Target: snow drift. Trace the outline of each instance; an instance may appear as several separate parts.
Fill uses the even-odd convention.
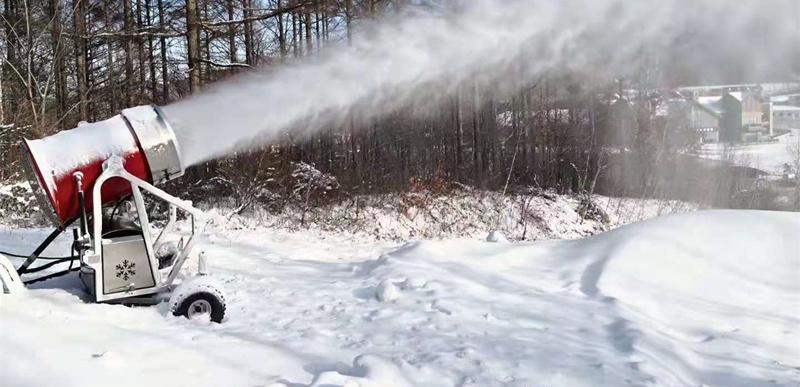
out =
[[[214,271],[227,286],[229,313],[223,325],[206,325],[167,316],[164,308],[126,308],[118,306],[84,304],[69,291],[50,289],[31,290],[21,297],[0,298],[0,384],[17,386],[74,385],[86,386],[166,384],[175,386],[254,385],[295,386],[473,386],[722,385],[728,386],[793,385],[800,379],[800,213],[712,211],[670,216],[628,226],[584,240],[512,244],[464,240],[410,243],[399,248],[322,238],[311,233],[284,233],[272,230],[215,232],[203,244]]]

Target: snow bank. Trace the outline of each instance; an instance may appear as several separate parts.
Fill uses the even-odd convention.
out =
[[[661,384],[674,385],[706,384],[732,386],[764,385],[774,380],[777,385],[789,385],[800,380],[800,339],[798,335],[800,308],[800,215],[785,213],[716,212],[688,217],[673,217],[621,230],[610,258],[595,265],[598,274],[596,285],[587,287],[618,306],[621,318],[617,333],[619,342],[642,354],[642,371],[660,375]],[[636,332],[647,326],[649,331]]]
[[[500,244],[471,239],[414,242],[397,248],[387,243],[355,243],[309,231],[294,233],[270,230],[216,230],[198,247],[206,251],[215,276],[225,288],[228,312],[225,324],[203,324],[169,316],[162,308],[130,308],[82,303],[75,278],[27,292],[24,296],[0,299],[0,385],[29,386],[169,385],[174,386],[526,386],[711,385],[738,386],[772,385],[791,386],[800,380],[800,319],[800,214],[772,212],[711,211],[665,217],[628,226],[587,239],[572,241]],[[47,363],[47,373],[35,367]]]
[[[501,231],[493,231],[491,232],[490,232],[486,239],[487,242],[500,243],[507,243],[509,242],[505,236]]]
[[[558,239],[575,239],[593,235],[631,222],[671,213],[693,211],[699,206],[685,202],[602,197],[596,195],[593,200],[605,214],[604,219],[589,217],[585,219],[580,214],[581,201],[575,196],[557,194],[549,191],[503,195],[497,192],[473,190],[463,190],[446,194],[414,193],[359,196],[324,206],[305,208],[301,205],[289,204],[277,213],[257,208],[242,215],[226,215],[231,207],[219,202],[200,204],[206,210],[217,214],[218,224],[226,224],[231,228],[275,228],[293,230],[311,230],[332,235],[351,234],[367,239],[402,241],[411,239],[484,238],[491,232],[500,232],[506,239],[516,241]]]
[[[468,189],[447,194],[412,193],[400,194],[364,195],[317,207],[305,208],[301,205],[289,203],[277,213],[258,208],[237,215],[232,214],[238,206],[217,200],[198,203],[217,223],[228,229],[256,229],[267,228],[297,231],[311,230],[334,237],[351,234],[363,240],[379,240],[400,241],[412,239],[475,238],[486,238],[488,234],[497,232],[509,240],[575,239],[596,234],[629,223],[667,214],[694,211],[698,209],[698,205],[685,202],[649,199],[613,198],[596,195],[592,199],[607,219],[582,218],[580,214],[580,200],[573,195],[562,195],[550,191],[504,195],[500,193]],[[0,224],[27,227],[49,225],[37,203],[28,183],[0,183]],[[327,184],[332,184],[330,180],[320,179]]]
[[[460,369],[462,375],[472,375],[476,385],[490,385],[504,374],[517,385],[550,385],[541,378],[550,374],[553,385],[620,385],[625,384],[754,386],[772,381],[781,386],[800,380],[798,335],[800,331],[800,215],[783,213],[717,211],[669,217],[630,226],[582,241],[545,243],[508,247],[461,241],[413,243],[379,260],[363,264],[361,268],[379,279],[405,277],[424,282],[422,287],[404,292],[408,309],[383,313],[386,319],[413,320],[411,310],[427,305],[425,310],[435,316],[424,325],[437,332],[423,339],[431,354],[439,350],[442,356],[424,366],[440,369]],[[456,343],[441,335],[451,330],[470,344],[470,351],[448,355],[442,348],[456,348]],[[486,362],[495,366],[475,367]]]
[[[374,355],[362,355],[354,359],[352,373],[356,375],[343,374],[337,371],[331,371],[322,373],[317,376],[309,387],[332,387],[336,386],[349,387],[410,387],[415,385],[406,379],[402,372],[395,364],[388,360]]]

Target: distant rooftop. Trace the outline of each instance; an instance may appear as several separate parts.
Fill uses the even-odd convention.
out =
[[[729,92],[728,94],[739,101],[743,101],[743,96],[742,92]]]
[[[795,106],[777,105],[773,107],[773,111],[791,111],[800,112],[800,107]]]
[[[800,98],[800,93],[797,93],[793,94],[775,95],[769,98],[771,102],[779,103],[783,103],[787,102],[792,98]]]
[[[716,115],[722,115],[725,111],[721,103],[721,96],[713,96],[711,97],[698,97],[696,100],[697,104],[704,109]]]
[[[775,83],[758,83],[736,84],[705,85],[693,86],[687,86],[677,87],[676,90],[685,91],[694,91],[715,90],[736,89],[759,88],[768,91],[788,90],[800,88],[800,82],[777,82]]]
[[[753,88],[757,88],[763,86],[760,84],[728,84],[724,85],[713,85],[691,86],[685,86],[676,88],[677,90],[682,91],[695,91],[718,90],[730,89]]]

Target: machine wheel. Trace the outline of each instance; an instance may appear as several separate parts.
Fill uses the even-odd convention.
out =
[[[224,318],[226,310],[226,306],[225,297],[219,285],[208,276],[198,276],[185,281],[174,290],[170,299],[170,308],[173,315],[186,317],[190,319],[197,319],[204,318],[216,323],[221,323]]]
[[[213,323],[221,323],[224,317],[226,308],[224,303],[216,295],[206,292],[199,292],[189,296],[179,303],[173,311],[174,316],[183,316],[189,319],[206,318],[207,315]]]

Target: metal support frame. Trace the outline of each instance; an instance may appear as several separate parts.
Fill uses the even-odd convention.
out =
[[[207,218],[203,212],[192,206],[191,202],[179,199],[124,170],[123,159],[113,156],[104,163],[104,171],[95,182],[92,193],[93,203],[101,203],[101,187],[111,178],[121,178],[127,181],[131,186],[134,202],[142,229],[149,262],[153,270],[155,287],[115,293],[107,295],[101,292],[102,286],[97,281],[95,287],[96,301],[105,302],[157,293],[167,290],[179,274],[181,268],[193,247],[200,227],[207,223]],[[173,266],[165,277],[158,268],[158,264],[155,252],[157,244],[162,242],[163,235],[174,229],[178,209],[185,211],[189,216],[191,224],[191,234],[183,246],[178,251]],[[99,273],[102,269],[102,206],[96,204],[93,209],[93,236],[89,250],[82,255],[82,265],[88,266]],[[143,195],[143,191],[148,193],[168,203],[170,210],[169,220],[162,231],[154,240],[150,233],[150,226]],[[96,281],[102,276],[97,275]]]
[[[0,253],[0,297],[3,293],[7,292],[12,294],[21,291],[24,287],[21,279],[17,273],[12,263],[4,256]]]
[[[113,156],[104,163],[104,172],[98,177],[92,190],[93,206],[93,235],[89,236],[86,211],[82,211],[81,217],[71,220],[51,233],[27,258],[23,264],[17,269],[4,257],[0,254],[0,293],[5,286],[9,291],[23,288],[23,284],[35,282],[67,274],[80,268],[73,268],[24,282],[20,278],[21,274],[37,272],[59,263],[72,262],[67,258],[59,259],[47,258],[54,261],[43,266],[32,269],[30,267],[53,242],[62,233],[77,219],[81,219],[81,234],[77,237],[82,247],[79,252],[81,267],[86,266],[98,272],[102,271],[103,220],[102,211],[101,190],[104,183],[113,178],[121,178],[130,183],[135,206],[138,213],[149,261],[155,278],[155,287],[105,295],[101,292],[102,286],[95,282],[96,301],[101,302],[123,302],[127,299],[134,300],[168,290],[178,275],[194,245],[199,229],[207,224],[207,217],[203,212],[192,206],[191,202],[179,199],[125,171],[121,157]],[[163,243],[163,237],[175,229],[177,218],[177,209],[181,209],[189,215],[191,226],[191,234],[184,244],[179,248],[170,272],[164,276],[158,268],[158,263],[155,255],[156,247]],[[150,233],[150,224],[144,200],[143,191],[148,193],[169,204],[169,220],[155,240]],[[85,208],[82,188],[79,183],[82,208]],[[81,176],[76,176],[80,184]]]

